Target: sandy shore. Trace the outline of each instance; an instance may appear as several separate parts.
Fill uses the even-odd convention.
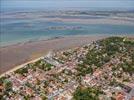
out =
[[[109,35],[100,35],[94,36],[96,35],[91,35],[89,36],[75,36],[69,37],[59,38],[48,40],[43,40],[30,42],[22,43],[14,45],[7,46],[5,47],[1,47],[0,50],[0,74],[1,74],[14,68],[17,66],[27,62],[38,58],[44,55],[49,51],[52,50],[56,51],[63,50],[75,47],[84,45],[90,43],[99,39],[103,39],[104,38],[109,37]]]

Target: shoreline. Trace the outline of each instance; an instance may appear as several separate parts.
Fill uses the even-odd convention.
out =
[[[62,38],[71,37],[77,37],[81,36],[79,37],[84,36],[102,36],[100,35],[107,36],[125,36],[129,37],[134,36],[134,34],[116,34],[118,35],[114,34],[109,35],[111,34],[90,34],[88,35],[74,35],[62,36],[58,36],[46,38],[43,38],[39,39],[41,38],[37,39],[33,39],[26,41],[18,42],[5,45],[1,46],[0,45],[0,49],[10,47],[10,46],[23,45],[29,43],[37,42],[42,41],[46,41],[58,39]]]
[[[0,68],[0,77],[3,74],[15,69],[22,65],[27,64],[36,60],[37,59],[41,58],[44,55],[51,50],[54,51],[60,51],[72,48],[78,47],[84,45],[85,45],[94,41],[106,38],[112,36],[116,36],[114,35],[82,35],[84,36],[78,35],[80,36],[67,36],[59,38],[55,38],[46,40],[42,40],[30,42],[8,46],[4,48],[0,48],[0,58],[1,56],[0,63],[1,63]],[[127,37],[131,37],[132,36],[127,36]],[[134,36],[132,34],[133,38]]]
[[[5,45],[0,46],[0,48],[5,48],[11,46],[20,45],[33,42],[42,41],[46,41],[56,39],[63,38],[65,37],[59,36],[57,37],[53,37],[40,39],[30,39],[32,40],[18,42]]]
[[[0,78],[12,72],[25,66],[30,63],[33,63],[37,61],[43,57],[38,57],[40,58],[37,58],[33,60],[27,62],[23,64],[16,66],[13,68],[1,74],[0,73]]]

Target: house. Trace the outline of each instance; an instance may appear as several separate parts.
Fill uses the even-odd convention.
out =
[[[116,96],[116,98],[115,96],[116,100],[124,100],[125,98],[125,97],[124,93],[119,92]]]

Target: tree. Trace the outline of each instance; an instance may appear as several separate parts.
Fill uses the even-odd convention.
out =
[[[12,82],[8,80],[5,80],[4,83],[5,90],[8,92],[12,90]]]
[[[98,89],[89,87],[88,88],[84,87],[78,87],[74,93],[73,95],[73,99],[76,100],[99,100],[99,95],[104,93],[102,92]]]
[[[28,68],[26,67],[22,68],[21,68],[15,71],[15,73],[21,74],[24,75],[26,73],[28,73]]]

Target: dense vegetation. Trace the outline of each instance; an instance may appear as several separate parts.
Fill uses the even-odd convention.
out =
[[[81,64],[76,68],[78,72],[78,75],[82,75],[83,76],[89,73],[92,73],[94,69],[94,68],[98,68],[103,66],[105,63],[109,62],[112,57],[113,59],[115,55],[117,55],[121,54],[121,55],[126,57],[130,56],[132,61],[124,61],[120,67],[122,67],[124,71],[128,72],[132,74],[133,71],[134,73],[134,42],[133,40],[125,39],[127,38],[117,37],[109,37],[111,38],[104,39],[96,42],[92,44],[89,48],[88,52],[85,58],[84,60],[83,58],[83,63]]]
[[[104,93],[99,90],[99,89],[87,87],[88,88],[84,87],[77,87],[77,88],[73,95],[73,99],[76,100],[99,100],[99,95]]]
[[[18,69],[14,72],[16,73],[24,75],[24,74],[28,73],[28,68],[27,67],[23,67],[23,68]]]

